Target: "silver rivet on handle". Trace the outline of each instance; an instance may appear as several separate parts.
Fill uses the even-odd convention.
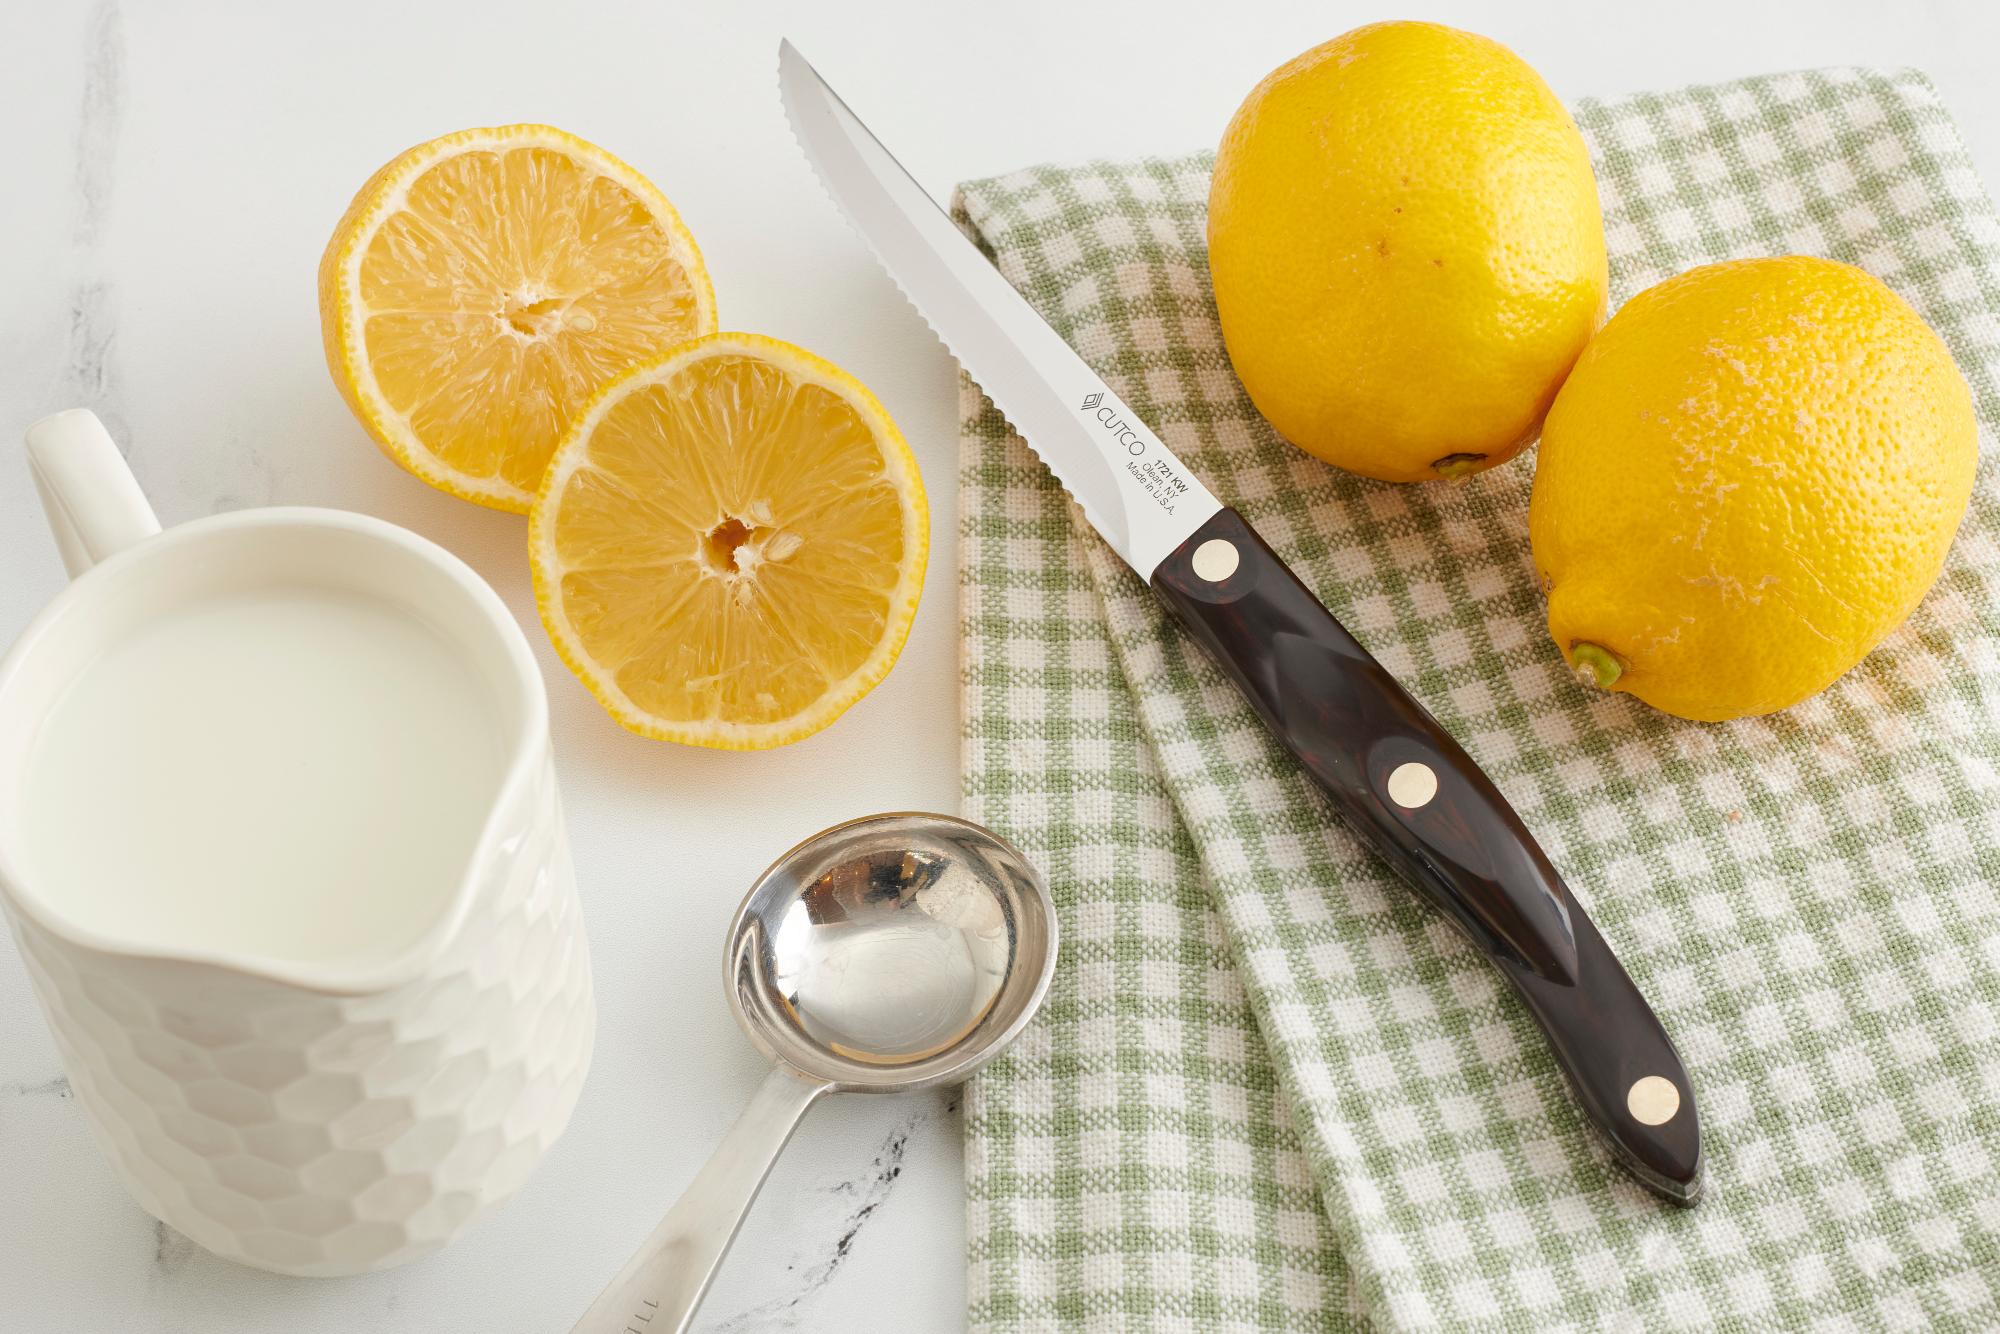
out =
[[[1681,1097],[1679,1089],[1672,1081],[1657,1075],[1647,1075],[1634,1082],[1628,1090],[1627,1101],[1628,1111],[1636,1121],[1649,1126],[1661,1125],[1673,1119],[1680,1107]]]
[[[1430,802],[1439,790],[1436,772],[1429,766],[1420,762],[1410,761],[1400,765],[1388,776],[1387,789],[1390,799],[1405,809],[1418,809]]]
[[[1193,553],[1191,564],[1196,575],[1207,582],[1218,583],[1226,579],[1236,571],[1240,562],[1240,555],[1235,545],[1225,539],[1214,538],[1202,543]]]

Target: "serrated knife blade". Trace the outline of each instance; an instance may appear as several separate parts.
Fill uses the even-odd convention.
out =
[[[787,40],[780,48],[781,98],[798,141],[826,188],[900,288],[1009,421],[1081,506],[1087,519],[1128,564],[1148,579],[1163,560],[1220,510],[1221,504],[1163,442],[1025,301]]]

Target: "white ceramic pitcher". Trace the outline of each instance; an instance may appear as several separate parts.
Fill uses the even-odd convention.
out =
[[[72,580],[0,661],[0,897],[79,1100],[98,1140],[137,1200],[151,1213],[218,1255],[283,1274],[333,1275],[397,1265],[437,1249],[517,1190],[567,1121],[587,1071],[595,1024],[589,965],[552,766],[543,683],[520,629],[491,589],[454,556],[401,528],[364,516],[326,509],[270,508],[216,515],[163,531],[99,420],[81,409],[39,421],[28,433],[30,465]],[[505,730],[505,773],[456,887],[418,939],[380,956],[285,961],[193,948],[152,949],[66,915],[23,860],[24,780],[37,727],[82,668],[145,619],[172,615],[224,582],[304,576],[414,613],[493,688]]]

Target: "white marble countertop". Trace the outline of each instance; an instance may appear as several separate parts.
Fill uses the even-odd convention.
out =
[[[1187,150],[1212,143],[1242,94],[1276,62],[1369,16],[1322,3],[1094,6],[1059,0],[958,7],[933,3],[684,5],[352,0],[339,6],[12,2],[0,8],[0,117],[10,144],[0,210],[0,442],[51,409],[88,404],[109,422],[165,522],[268,502],[368,510],[443,542],[495,584],[540,649],[597,975],[601,1016],[594,1070],[570,1130],[517,1201],[441,1255],[406,1269],[349,1280],[286,1280],[216,1261],[141,1213],[95,1153],[13,951],[0,947],[0,1329],[12,1331],[551,1331],[565,1329],[685,1184],[755,1085],[761,1064],[731,1023],[719,985],[721,932],[743,889],[774,854],[822,825],[875,809],[956,809],[954,379],[949,361],[824,199],[790,141],[774,94],[776,38],[788,33],[938,195],[957,179],[1047,160]],[[530,119],[556,123],[604,144],[654,177],[690,222],[709,260],[725,325],[789,337],[848,367],[878,391],[913,443],[934,496],[933,554],[924,612],[892,678],[829,732],[773,754],[717,754],[646,742],[619,731],[545,647],[528,588],[522,521],[433,493],[385,462],[347,413],[322,366],[313,287],[319,249],[355,187],[394,152],[449,129]],[[962,1183],[956,1094],[833,1101],[815,1108],[768,1185],[704,1309],[705,1329],[948,1330],[963,1324]],[[1526,7],[1436,2],[1424,13],[1509,41],[1567,98],[1831,63],[1913,64],[1934,76],[1988,180],[2000,182],[2000,10],[1977,0],[1890,7],[1861,0],[1779,7],[1687,0],[1638,18],[1587,0]],[[0,443],[0,643],[11,638],[63,578],[15,445]]]

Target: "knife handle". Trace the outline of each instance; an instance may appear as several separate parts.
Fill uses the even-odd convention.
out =
[[[1505,798],[1456,742],[1339,623],[1238,513],[1224,507],[1159,565],[1151,580],[1155,592],[1240,689],[1272,732],[1310,772],[1349,826],[1456,923],[1514,984],[1547,1034],[1585,1109],[1621,1159],[1653,1190],[1678,1203],[1693,1204],[1700,1186],[1699,1126],[1687,1073],[1659,1021]]]

